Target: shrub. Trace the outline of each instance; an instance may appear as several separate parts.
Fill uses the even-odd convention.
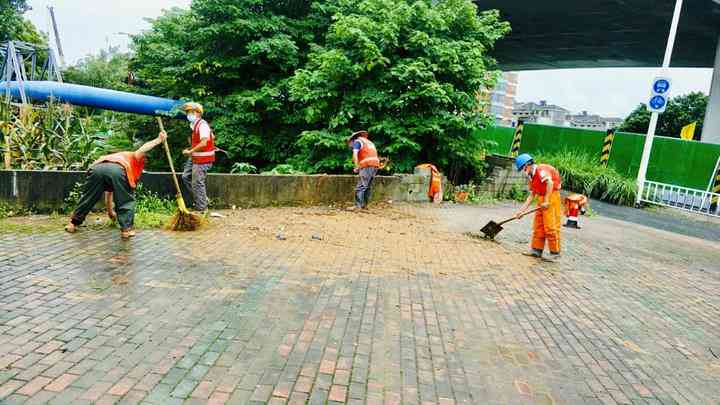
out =
[[[622,175],[612,168],[601,166],[596,158],[588,154],[572,150],[564,150],[559,152],[544,154],[538,154],[534,156],[536,162],[549,164],[557,168],[561,176],[563,189],[581,193],[587,196],[615,204],[632,206],[635,202],[637,190],[635,179]]]
[[[230,172],[234,174],[250,174],[257,173],[257,168],[253,165],[249,163],[243,162],[236,162],[238,163],[234,163],[232,167]]]

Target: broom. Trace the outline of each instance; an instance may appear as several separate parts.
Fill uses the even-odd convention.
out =
[[[177,194],[176,197],[178,208],[167,228],[177,231],[193,231],[200,227],[203,223],[203,217],[197,214],[189,212],[185,204],[176,175],[170,151],[166,140],[163,141],[166,154],[171,170],[173,179]],[[158,124],[162,132],[165,132],[163,123],[161,117],[157,117]]]

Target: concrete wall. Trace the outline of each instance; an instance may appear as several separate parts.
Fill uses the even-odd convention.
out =
[[[481,191],[490,193],[498,197],[506,196],[514,187],[520,190],[527,190],[528,179],[524,172],[518,172],[515,168],[514,163],[514,159],[505,156],[495,155],[490,155],[485,158],[488,164],[488,176],[479,187]]]
[[[234,205],[241,207],[256,207],[280,205],[315,205],[353,201],[357,177],[349,175],[304,175],[300,176],[288,175],[276,176],[254,175],[210,174],[208,180],[208,195],[212,199],[214,208],[224,208]],[[85,173],[74,171],[42,171],[0,170],[0,203],[22,206],[45,212],[61,209],[65,199],[76,183],[85,181]],[[374,181],[372,201],[381,201],[388,200],[413,202],[428,201],[429,177],[417,175],[378,176]],[[173,184],[169,173],[144,173],[141,179],[143,187],[168,197],[174,197],[175,193]],[[189,196],[184,197],[189,202]]]

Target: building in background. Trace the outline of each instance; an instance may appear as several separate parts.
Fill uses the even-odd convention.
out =
[[[604,117],[594,114],[590,114],[586,111],[582,111],[580,114],[574,115],[568,115],[567,118],[571,127],[598,130],[605,130],[617,128],[623,123],[623,119],[611,117]]]
[[[515,103],[512,113],[514,123],[521,120],[527,123],[531,123],[556,126],[571,126],[567,118],[570,113],[570,111],[562,107],[552,104],[548,104],[546,100],[542,100],[538,103],[531,102],[523,103]]]
[[[495,119],[495,124],[499,126],[514,126],[515,123],[513,115],[513,109],[518,86],[518,74],[511,72],[505,72],[500,77],[495,87],[491,91],[486,90],[479,92],[480,102],[483,107],[484,112],[492,115]]]

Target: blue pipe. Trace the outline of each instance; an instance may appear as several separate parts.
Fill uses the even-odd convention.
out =
[[[149,115],[158,115],[167,114],[183,103],[181,101],[170,99],[79,85],[47,81],[24,81],[23,85],[28,98],[37,102],[48,102],[51,97],[58,101],[83,106],[122,112]],[[16,100],[21,100],[19,88],[17,81],[13,81],[8,83],[0,82],[0,95],[4,95],[8,87],[12,97]]]

